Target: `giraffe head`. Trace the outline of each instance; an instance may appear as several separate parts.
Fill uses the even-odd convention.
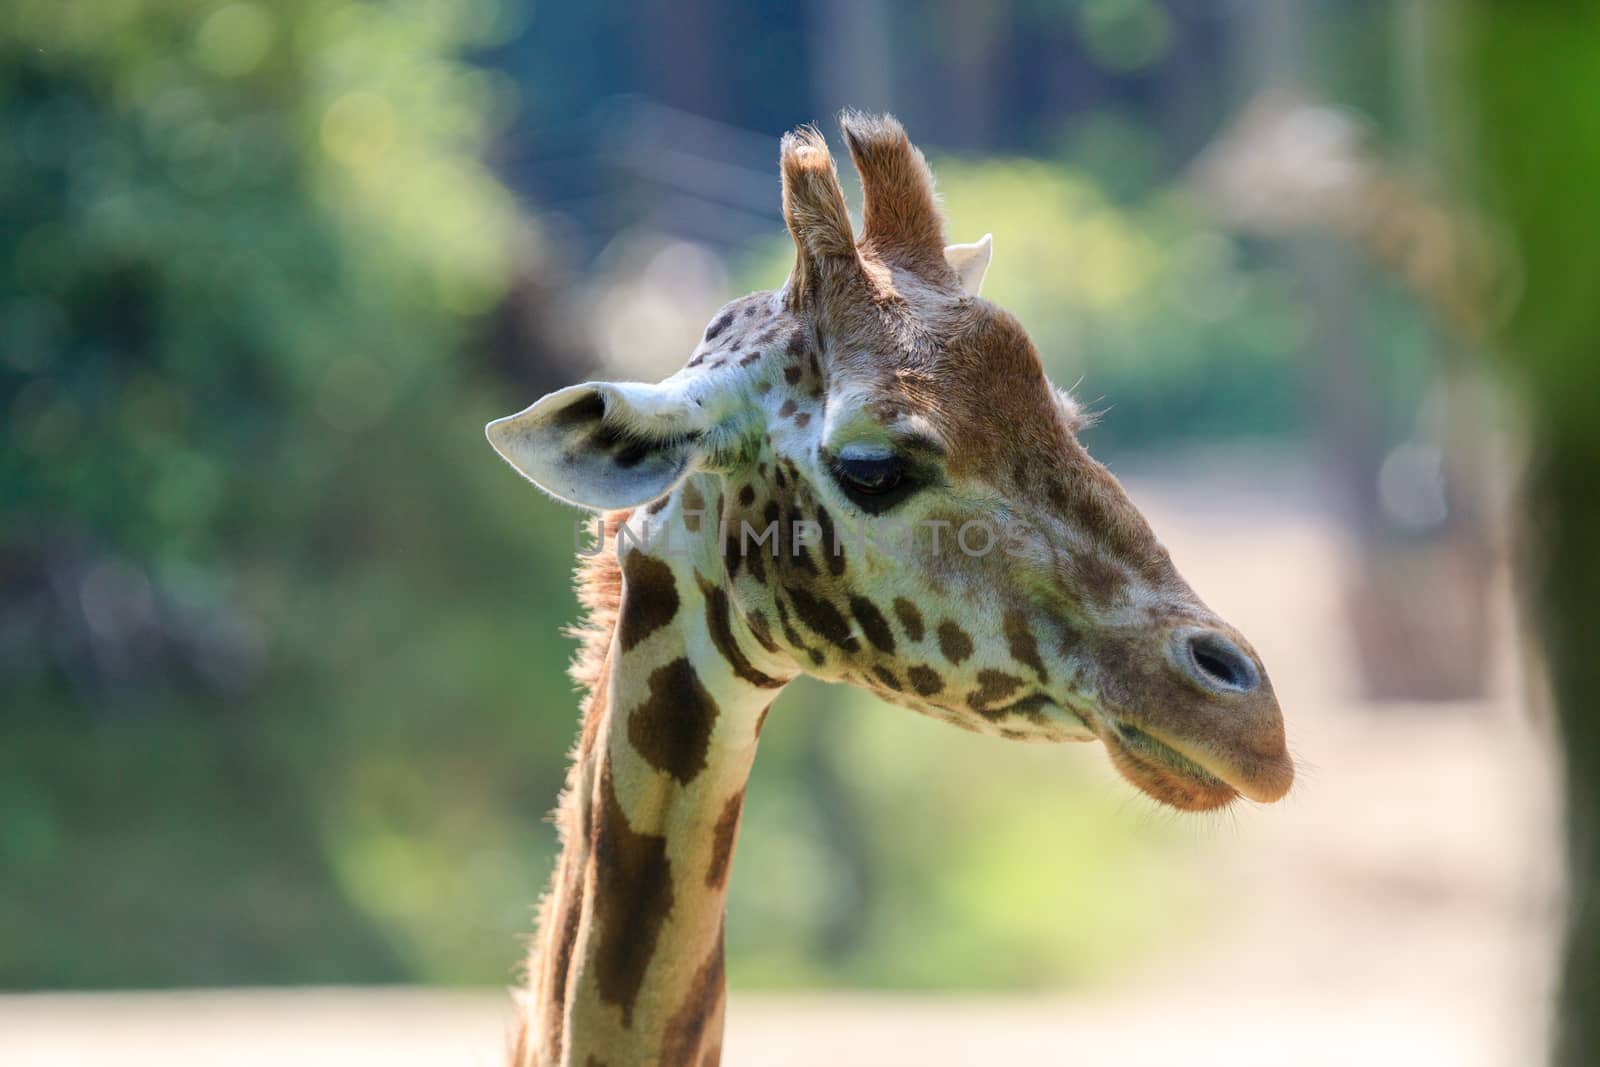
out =
[[[595,509],[645,508],[640,517],[682,515],[683,535],[699,546],[693,581],[728,621],[715,630],[722,654],[778,674],[806,672],[868,688],[885,698],[972,730],[1022,740],[1101,740],[1125,778],[1157,800],[1188,811],[1219,807],[1237,797],[1277,801],[1294,780],[1280,712],[1263,665],[1245,638],[1210,611],[1186,583],[1118,482],[1079,445],[1076,405],[1048,382],[1027,335],[1014,317],[976,295],[989,260],[990,242],[946,247],[929,167],[895,120],[846,114],[842,129],[864,190],[863,232],[855,234],[827,145],[813,129],[791,133],[782,142],[783,211],[798,254],[785,288],[736,300],[717,313],[685,368],[660,384],[590,383],[561,390],[487,428],[495,448],[530,480],[561,499]]]

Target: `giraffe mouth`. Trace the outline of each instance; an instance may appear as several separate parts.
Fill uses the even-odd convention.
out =
[[[1114,765],[1124,778],[1154,799],[1184,811],[1206,811],[1224,807],[1240,795],[1240,791],[1212,771],[1181,751],[1140,728],[1121,722],[1111,722],[1102,735]]]

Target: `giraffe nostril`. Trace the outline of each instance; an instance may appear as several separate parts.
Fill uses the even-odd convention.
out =
[[[1189,636],[1185,643],[1186,653],[1184,664],[1192,678],[1213,690],[1229,692],[1251,692],[1260,685],[1260,673],[1252,658],[1225,636],[1215,631],[1203,631]]]

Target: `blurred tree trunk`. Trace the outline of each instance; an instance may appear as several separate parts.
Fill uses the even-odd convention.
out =
[[[1501,351],[1528,402],[1532,455],[1525,486],[1522,575],[1547,667],[1564,752],[1569,906],[1555,1062],[1563,1067],[1589,1067],[1600,1062],[1600,650],[1600,362],[1600,124],[1594,114],[1600,87],[1600,9],[1587,3],[1463,1],[1452,10],[1442,44],[1461,101],[1463,147],[1474,163],[1485,203],[1505,227],[1520,278],[1517,304],[1503,332]]]
[[[1307,405],[1335,513],[1355,550],[1344,575],[1344,606],[1365,696],[1380,700],[1460,700],[1481,697],[1487,673],[1487,606],[1493,563],[1477,478],[1482,476],[1479,441],[1457,429],[1472,394],[1461,371],[1465,358],[1455,337],[1429,393],[1443,425],[1418,425],[1405,450],[1397,449],[1373,383],[1379,377],[1364,322],[1371,295],[1358,266],[1358,255],[1382,263],[1372,243],[1396,238],[1389,232],[1350,231],[1335,220],[1315,218],[1309,205],[1298,235],[1285,231],[1286,259],[1299,284],[1312,322],[1304,357]],[[1245,99],[1274,93],[1317,100],[1318,19],[1327,12],[1302,0],[1251,0],[1238,30]],[[1446,503],[1443,515],[1407,525],[1385,505],[1381,475],[1394,459],[1403,497],[1436,491]],[[1396,29],[1402,44],[1414,46],[1409,7],[1395,9]],[[1447,318],[1448,309],[1425,305],[1432,318]],[[1412,457],[1433,457],[1436,463],[1403,462]]]

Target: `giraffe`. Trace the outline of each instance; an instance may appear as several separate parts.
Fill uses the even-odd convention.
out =
[[[1025,741],[1102,741],[1121,775],[1156,800],[1185,811],[1282,798],[1295,776],[1273,687],[1252,647],[1195,596],[1118,482],[1078,444],[1079,409],[1052,385],[1019,322],[976,295],[993,250],[989,240],[946,248],[929,166],[894,118],[845,112],[840,124],[864,191],[863,229],[855,235],[827,142],[811,127],[781,140],[782,209],[797,255],[785,286],[732,301],[714,317],[685,367],[661,383],[592,382],[563,389],[486,428],[493,447],[521,474],[555,498],[602,513],[604,548],[580,564],[580,594],[590,615],[573,675],[589,693],[557,820],[563,844],[529,962],[512,1056],[518,1066],[717,1065],[724,1019],[723,913],[744,791],[764,718],[783,686],[802,673],[851,684],[971,731]]]

